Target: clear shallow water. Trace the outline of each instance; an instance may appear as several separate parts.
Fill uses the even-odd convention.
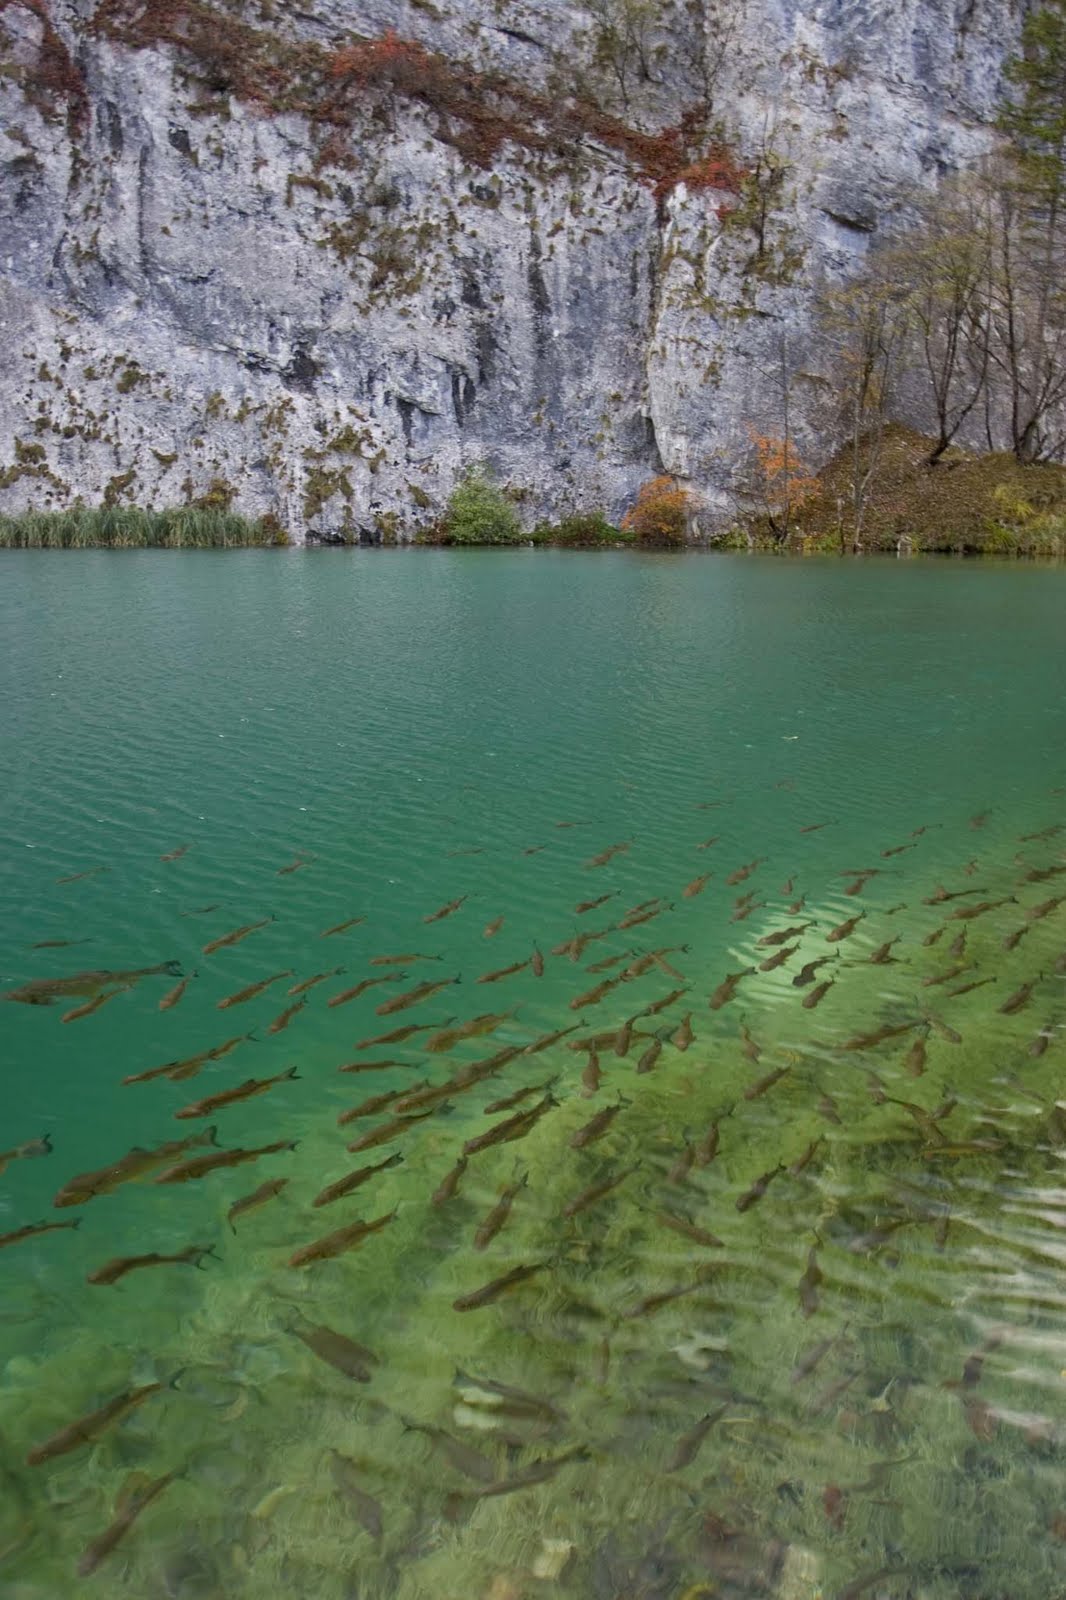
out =
[[[81,1223],[0,1248],[0,1596],[31,1600],[73,1592],[76,1568],[131,1489],[176,1473],[86,1584],[157,1596],[642,1597],[1055,1597],[1063,1587],[1064,1305],[1062,1286],[1066,905],[1029,917],[1063,893],[1066,834],[1020,839],[1066,823],[1065,575],[1036,569],[519,554],[238,552],[231,555],[7,555],[1,564],[3,984],[177,961],[193,978],[177,1006],[158,1009],[175,977],[141,978],[90,1015],[62,1022],[87,996],[4,1006],[0,1151],[50,1135],[52,1155],[11,1159],[0,1177],[0,1236],[37,1221]],[[76,1208],[52,1207],[67,1180],[214,1124],[222,1148],[298,1145],[182,1184],[127,1183]],[[344,1148],[392,1114],[336,1122],[369,1096],[461,1078],[447,1104],[364,1155]],[[26,1454],[123,1391],[165,1385],[91,1441],[32,1466]],[[408,1023],[463,1021],[508,1012],[491,1033],[430,1054],[425,1034],[363,1052],[357,1042]],[[472,1154],[453,1199],[429,1203],[464,1142],[553,1095],[525,1136]],[[709,1009],[721,980],[775,955],[757,940],[807,920],[797,953]],[[287,1264],[309,1240],[396,1212],[356,1250],[308,1267]],[[296,1065],[299,1077],[196,1120],[174,1120],[183,1106]],[[369,1349],[375,1363],[353,1378],[300,1340],[325,1327]],[[213,1255],[87,1284],[107,1260],[195,1246]],[[464,1068],[577,1023],[567,1039],[464,1083]],[[121,1079],[254,1035],[186,1079]],[[662,946],[681,980],[657,966],[574,1009],[571,1002]],[[268,1031],[298,981],[340,966],[280,1033]],[[374,1008],[421,981],[463,980],[395,1017]],[[314,1208],[325,1184],[402,1153],[348,1197]],[[625,1057],[613,1048],[619,1025],[685,985],[689,992],[648,1018]],[[483,1307],[454,1306],[519,1265],[539,1271]],[[504,1188],[518,1184],[509,1218],[481,1250],[474,1236]],[[228,1207],[272,1178],[286,1187],[229,1227]],[[330,997],[390,970],[408,976],[333,1008]],[[574,1134],[606,1107],[621,1107],[601,1138],[574,1149]],[[568,1044],[601,1032],[600,1082]],[[220,1011],[219,1000],[291,967],[257,999]],[[648,922],[606,932],[652,896],[666,908]],[[546,963],[482,987],[476,978],[532,956]],[[207,956],[208,941],[267,917],[264,928]],[[570,1218],[567,1203],[616,1177],[621,1183]],[[483,1108],[535,1084],[544,1089],[491,1117]],[[580,931],[597,934],[576,960],[556,951]],[[876,1045],[842,1048],[891,1025],[916,1024]],[[386,1059],[404,1064],[339,1075],[338,1064]],[[1003,899],[974,920],[947,920],[959,908]],[[1013,1013],[998,1008],[1028,981],[1033,995]],[[840,956],[797,989],[803,964]],[[853,896],[847,872],[879,868]],[[373,967],[376,955],[440,958]],[[897,935],[892,966],[869,958]],[[692,1045],[671,1042],[691,1010]],[[849,938],[825,935],[863,911]]]

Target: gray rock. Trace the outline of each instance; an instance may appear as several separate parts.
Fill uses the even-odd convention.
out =
[[[667,0],[646,44],[648,77],[629,64],[624,107],[610,73],[595,65],[593,16],[583,5],[483,0],[308,0],[298,9],[247,2],[246,17],[276,38],[326,47],[391,30],[449,58],[458,82],[477,69],[560,105],[577,81],[636,129],[669,127],[700,98],[746,162],[768,148],[783,172],[768,208],[762,252],[754,229],[720,213],[730,196],[683,181],[659,197],[619,150],[587,130],[565,154],[503,144],[488,169],[466,160],[438,112],[416,101],[357,96],[347,164],[320,158],[323,130],[292,111],[271,114],[171,47],[131,48],[93,33],[89,0],[52,0],[55,37],[23,0],[0,14],[0,217],[0,510],[124,499],[158,507],[229,490],[247,515],[275,510],[297,539],[408,536],[435,517],[464,467],[483,461],[519,492],[523,520],[601,506],[618,517],[649,475],[675,473],[717,510],[728,509],[755,430],[781,432],[784,371],[799,448],[814,463],[831,452],[836,422],[830,356],[811,316],[818,285],[849,276],[909,195],[988,150],[1004,60],[1018,39],[1015,0]],[[80,129],[55,91],[40,92],[40,64],[65,46],[85,88]]]

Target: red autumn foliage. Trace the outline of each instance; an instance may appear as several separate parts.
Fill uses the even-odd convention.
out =
[[[482,73],[458,64],[390,30],[379,38],[357,41],[330,52],[313,43],[289,44],[217,10],[203,0],[102,0],[92,23],[97,32],[139,49],[165,44],[195,58],[207,75],[207,86],[218,93],[232,93],[270,112],[294,112],[331,131],[351,128],[370,102],[386,106],[395,97],[423,104],[438,117],[437,135],[472,165],[491,168],[505,144],[564,157],[572,156],[584,140],[593,139],[620,153],[660,199],[683,178],[691,187],[737,191],[743,175],[722,146],[695,158],[702,141],[701,112],[694,108],[676,126],[651,133],[632,128],[590,102],[554,100],[494,72]],[[320,158],[345,163],[342,139],[326,132]]]
[[[695,508],[695,502],[690,492],[680,487],[676,479],[668,475],[661,475],[644,483],[639,490],[636,502],[624,516],[621,525],[623,529],[634,534],[638,540],[647,545],[675,546],[684,544],[690,518]]]
[[[52,19],[46,0],[0,0],[0,15],[16,4],[37,17],[43,28],[36,64],[24,72],[21,79],[26,95],[45,116],[54,116],[60,104],[64,106],[73,128],[83,125],[88,115],[88,101],[85,83]]]

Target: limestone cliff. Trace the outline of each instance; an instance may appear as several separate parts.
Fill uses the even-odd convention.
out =
[[[779,432],[785,391],[801,448],[814,460],[831,448],[836,417],[828,355],[810,317],[818,283],[846,276],[909,193],[986,150],[1004,63],[1022,22],[1017,0],[662,0],[654,9],[617,0],[551,4],[540,0],[210,0],[0,0],[0,509],[125,500],[158,506],[205,498],[253,514],[274,510],[296,538],[404,536],[436,515],[463,466],[482,460],[520,492],[526,518],[600,506],[617,515],[646,477],[668,470],[721,508],[756,430]]]

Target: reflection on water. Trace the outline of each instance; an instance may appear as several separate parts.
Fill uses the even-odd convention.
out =
[[[1066,858],[1057,596],[1008,574],[596,560],[333,562],[302,556],[226,563],[191,559],[10,565],[18,600],[0,611],[3,648],[37,664],[6,710],[14,765],[3,834],[16,911],[3,943],[7,1077],[0,1152],[0,1595],[35,1600],[73,1592],[75,1575],[143,1597],[274,1596],[608,1600],[842,1596],[1051,1600],[1063,1587],[1064,1334]],[[975,707],[972,686],[993,661],[996,693]],[[132,620],[119,640],[101,626],[120,612]]]

